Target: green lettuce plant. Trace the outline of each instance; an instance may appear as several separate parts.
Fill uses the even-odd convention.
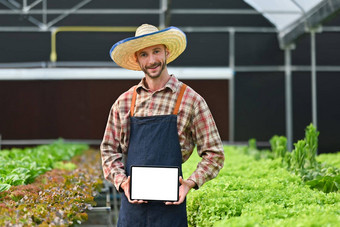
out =
[[[274,158],[282,158],[282,160],[284,160],[287,150],[287,141],[286,137],[282,136],[274,135],[270,140],[271,149],[274,154]]]
[[[55,164],[61,161],[66,161],[77,155],[81,154],[84,150],[88,149],[88,145],[82,144],[74,144],[64,143],[63,140],[59,140],[54,143],[49,145],[43,145],[32,148],[26,148],[22,149],[14,148],[10,150],[0,150],[0,191],[8,190],[11,186],[15,186],[32,183],[36,177],[54,168]]]
[[[101,187],[103,178],[100,164],[100,155],[98,151],[94,150],[88,150],[81,155],[75,156],[71,161],[77,168],[73,170],[59,169],[55,169],[48,171],[42,175],[38,176],[32,184],[13,186],[8,190],[0,192],[0,226],[72,226],[83,223],[87,218],[86,211],[95,205],[94,198],[98,191]]]
[[[188,220],[189,226],[215,226],[219,227],[234,226],[324,226],[337,226],[339,222],[340,198],[340,194],[335,192],[325,193],[318,190],[312,190],[302,181],[300,177],[292,173],[283,167],[280,159],[261,159],[257,160],[252,156],[244,153],[244,147],[224,146],[226,158],[224,167],[216,178],[206,183],[198,190],[191,190],[187,197],[187,204]],[[183,166],[183,171],[184,177],[189,177],[199,161],[198,155],[193,155]]]
[[[313,125],[313,123],[306,127],[305,134],[306,148],[305,146],[306,153],[306,157],[307,165],[311,168],[316,168],[318,164],[316,160],[317,153],[318,147],[318,139],[319,133]]]

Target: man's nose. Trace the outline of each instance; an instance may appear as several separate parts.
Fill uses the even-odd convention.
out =
[[[149,54],[149,64],[152,64],[156,62],[156,59],[154,55],[153,57],[152,53],[150,56]]]

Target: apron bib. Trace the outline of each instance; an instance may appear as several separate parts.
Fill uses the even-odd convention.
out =
[[[147,165],[170,166],[178,166],[180,169],[180,174],[182,177],[182,158],[181,149],[178,137],[177,124],[177,114],[186,86],[183,84],[172,115],[165,115],[145,117],[135,117],[133,116],[136,97],[137,93],[135,87],[131,106],[130,127],[130,138],[127,159],[125,166],[127,176],[130,176],[130,169],[131,165]],[[149,202],[146,204],[130,204],[124,193],[122,193],[120,210],[118,222],[118,226],[131,227],[181,227],[187,226],[186,204],[185,200],[181,205],[166,205],[162,202]]]

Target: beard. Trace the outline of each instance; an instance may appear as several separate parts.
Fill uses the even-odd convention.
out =
[[[166,63],[167,62],[158,62],[154,64],[149,66],[141,67],[142,71],[148,76],[153,79],[160,77],[165,67]],[[152,69],[156,67],[160,67],[159,68],[157,73],[151,73],[147,70]]]

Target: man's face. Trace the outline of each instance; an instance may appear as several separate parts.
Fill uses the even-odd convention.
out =
[[[151,78],[156,78],[160,77],[163,71],[166,66],[166,60],[169,54],[167,50],[164,45],[160,44],[161,45],[157,45],[145,48],[136,52],[136,54],[137,60],[142,70],[145,74]]]

